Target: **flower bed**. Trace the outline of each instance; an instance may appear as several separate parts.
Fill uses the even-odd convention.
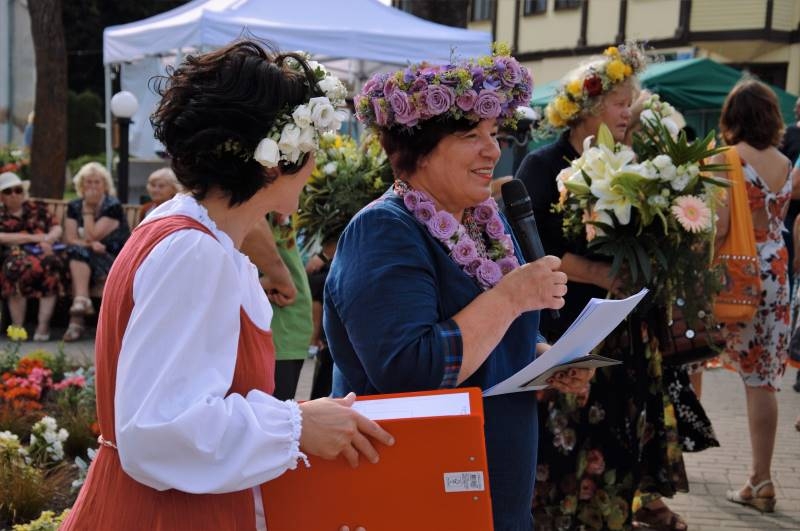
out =
[[[15,531],[57,529],[66,508],[71,506],[83,481],[97,444],[96,439],[99,432],[96,417],[94,381],[94,368],[70,367],[62,350],[54,354],[40,349],[23,356],[19,355],[20,342],[27,339],[26,330],[11,326],[7,331],[9,342],[0,353],[0,528],[11,528]]]

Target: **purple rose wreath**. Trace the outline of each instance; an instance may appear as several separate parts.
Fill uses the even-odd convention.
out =
[[[394,127],[414,128],[424,121],[438,117],[454,119],[465,119],[476,122],[485,119],[497,119],[500,126],[513,127],[516,122],[515,108],[529,105],[532,93],[532,79],[529,71],[509,55],[506,47],[496,46],[494,55],[443,65],[434,65],[426,63],[412,65],[393,73],[379,73],[368,80],[354,100],[357,118],[369,127],[390,129]]]
[[[419,222],[425,225],[430,234],[447,248],[452,259],[457,264],[485,290],[495,286],[503,276],[520,265],[514,253],[513,242],[510,235],[505,232],[505,226],[499,215],[496,201],[491,197],[477,205],[464,211],[463,223],[458,222],[454,216],[448,212],[436,209],[434,202],[426,193],[412,188],[405,181],[395,180],[394,192],[402,198],[405,206]]]

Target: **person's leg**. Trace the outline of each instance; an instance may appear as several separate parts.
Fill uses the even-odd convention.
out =
[[[752,387],[746,386],[747,410],[752,452],[752,465],[750,481],[750,485],[757,485],[765,480],[771,479],[771,463],[775,445],[778,417],[778,408],[775,392],[765,387]],[[769,497],[774,496],[774,489],[771,484],[763,487],[757,494],[761,497]],[[741,493],[744,498],[752,496],[749,488],[745,487]]]
[[[26,310],[27,306],[25,298],[20,295],[12,295],[8,297],[8,302],[9,310],[12,322],[12,325],[21,327],[24,326]]]
[[[275,388],[273,396],[280,400],[285,400],[294,399],[298,381],[304,360],[280,360],[276,361],[275,372]]]
[[[69,265],[71,276],[73,297],[89,297],[89,288],[91,276],[91,270],[88,264],[82,261],[76,260],[70,260]]]
[[[35,334],[42,336],[41,337],[49,335],[50,323],[54,310],[56,302],[56,296],[54,295],[39,298],[38,322]]]

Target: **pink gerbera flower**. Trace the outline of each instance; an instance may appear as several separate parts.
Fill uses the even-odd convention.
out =
[[[702,199],[696,196],[690,195],[676,197],[670,211],[680,224],[686,231],[696,233],[711,229],[712,212]]]

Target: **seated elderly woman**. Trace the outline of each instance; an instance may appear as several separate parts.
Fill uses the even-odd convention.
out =
[[[172,169],[164,167],[156,170],[149,175],[146,186],[150,201],[142,204],[139,210],[139,220],[142,220],[159,205],[170,199],[183,189]]]
[[[63,280],[65,272],[65,260],[58,248],[64,245],[56,243],[62,235],[62,228],[43,202],[26,199],[30,181],[23,181],[13,172],[0,173],[0,238],[2,266],[0,277],[0,293],[8,302],[12,325],[22,327],[24,323],[28,298],[39,298],[38,324],[33,337],[35,341],[47,341],[50,337],[49,327],[57,296],[63,289]]]
[[[79,198],[69,203],[64,227],[68,253],[73,295],[73,302],[70,308],[70,323],[63,337],[63,341],[74,341],[80,339],[84,328],[84,316],[94,314],[94,309],[89,295],[91,283],[101,281],[106,278],[115,258],[122,248],[130,233],[129,227],[121,203],[114,197],[116,193],[110,174],[103,166],[95,162],[90,162],[81,167],[73,179],[74,185]]]

